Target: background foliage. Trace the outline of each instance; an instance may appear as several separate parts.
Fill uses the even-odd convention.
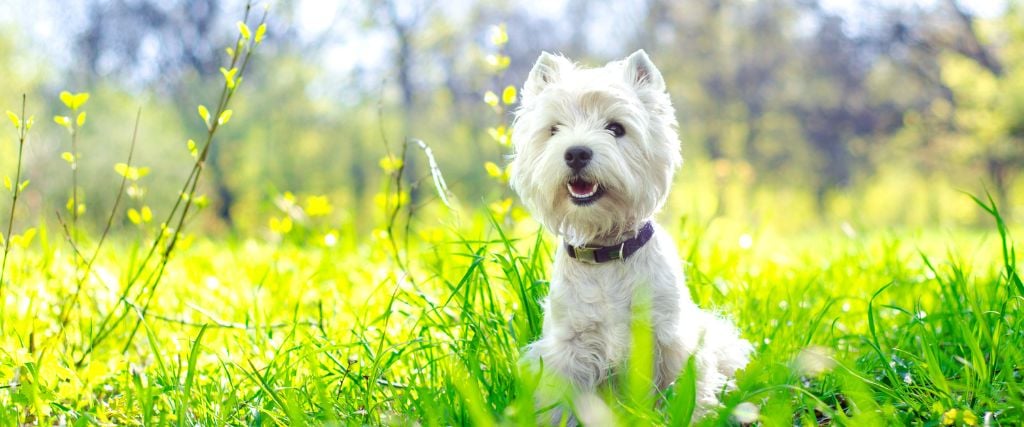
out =
[[[240,94],[238,111],[251,124],[224,130],[225,143],[210,154],[211,175],[202,185],[213,203],[200,224],[207,232],[265,231],[274,196],[282,193],[325,194],[344,208],[333,212],[335,221],[367,225],[381,181],[378,161],[406,137],[420,138],[432,147],[454,195],[470,210],[503,199],[508,190],[486,179],[485,161],[504,166],[508,147],[495,143],[488,130],[508,121],[511,107],[496,116],[480,105],[485,92],[520,85],[540,50],[557,51],[592,66],[620,58],[638,47],[648,50],[663,72],[679,112],[686,164],[670,208],[674,212],[697,209],[703,214],[787,229],[846,221],[859,226],[949,224],[978,224],[981,219],[957,194],[990,189],[1011,219],[1020,200],[1022,54],[1021,7],[1017,2],[877,2],[853,7],[818,1],[597,2],[576,0],[560,2],[351,2],[330,6],[300,1],[277,4],[272,34],[248,81],[258,89]],[[6,82],[0,95],[12,109],[23,92],[29,93],[30,111],[44,117],[58,113],[56,91],[91,91],[90,126],[83,130],[81,167],[95,220],[111,205],[113,194],[101,191],[119,178],[108,167],[126,152],[134,111],[142,106],[138,164],[153,169],[145,181],[153,193],[170,194],[181,173],[173,164],[189,161],[184,143],[201,125],[193,119],[198,96],[218,86],[218,71],[238,3],[209,1],[129,2],[110,0],[60,7],[51,1],[28,5],[5,17],[7,31],[0,35],[0,66]],[[36,184],[26,193],[26,207],[38,215],[64,196],[70,178],[53,159],[66,149],[59,127],[38,126],[27,154],[29,176]],[[414,183],[426,177],[427,166],[421,155],[407,159]],[[1,167],[11,169],[15,144],[4,143]],[[499,24],[507,31],[507,44],[495,45],[492,35]],[[417,203],[424,201],[414,185],[412,195]]]

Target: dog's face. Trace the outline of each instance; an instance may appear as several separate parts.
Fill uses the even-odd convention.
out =
[[[636,228],[659,209],[666,198],[674,172],[682,163],[673,107],[665,90],[664,79],[642,49],[621,61],[612,62],[601,68],[587,69],[578,68],[566,58],[542,53],[524,85],[521,108],[517,111],[512,136],[515,153],[511,169],[511,184],[526,206],[546,227],[575,245],[615,238]]]

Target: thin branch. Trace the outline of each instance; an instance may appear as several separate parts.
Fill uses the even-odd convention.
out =
[[[19,132],[19,141],[18,156],[15,180],[12,186],[13,196],[6,236],[4,242],[4,250],[2,264],[0,267],[0,297],[2,297],[3,283],[11,242],[11,238],[16,207],[21,190],[21,172],[22,166],[23,150],[29,124],[25,117],[26,111],[26,101],[27,97],[23,93],[23,98]],[[0,298],[0,317],[3,317],[4,307],[2,298]]]
[[[87,260],[83,257],[81,261],[87,261],[83,272],[77,279],[77,289],[68,302],[67,307],[62,310],[62,317],[60,321],[60,331],[57,335],[62,335],[69,318],[70,314],[77,302],[82,289],[84,288],[85,280],[88,277],[112,226],[113,220],[124,195],[128,174],[124,173],[116,197],[105,227],[91,257]],[[126,166],[131,167],[135,150],[140,119],[141,117],[141,106],[137,111]],[[81,254],[77,250],[76,254]]]

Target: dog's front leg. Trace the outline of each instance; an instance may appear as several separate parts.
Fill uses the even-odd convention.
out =
[[[663,392],[674,382],[681,372],[689,357],[689,353],[686,351],[681,339],[674,331],[667,331],[657,331],[656,336],[657,345],[656,349],[655,372],[655,386],[659,392]]]
[[[540,414],[537,421],[543,424],[559,424],[561,419],[567,412],[567,404],[579,396],[591,395],[607,376],[608,363],[607,356],[601,348],[599,338],[586,333],[563,339],[556,339],[548,334],[529,346],[523,360],[540,372],[540,380],[536,392],[536,403],[538,409],[555,406],[553,411]],[[569,425],[573,425],[577,422],[571,416]]]

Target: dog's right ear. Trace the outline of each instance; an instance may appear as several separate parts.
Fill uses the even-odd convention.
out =
[[[558,81],[563,67],[568,64],[564,57],[557,56],[544,51],[541,54],[532,69],[524,85],[524,96],[534,96],[540,93],[545,87],[554,82]]]

